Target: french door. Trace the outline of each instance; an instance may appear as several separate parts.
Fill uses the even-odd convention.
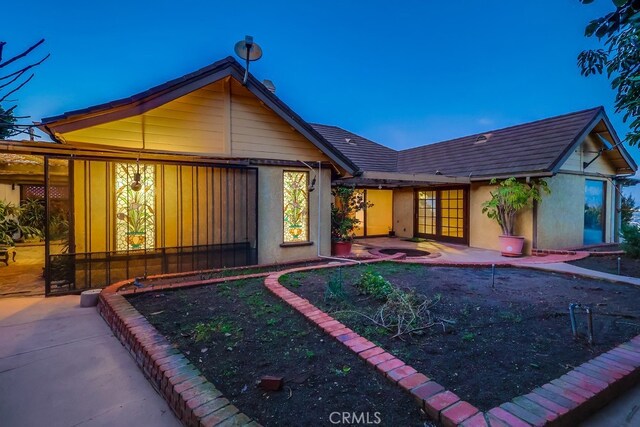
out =
[[[468,189],[463,187],[419,189],[415,191],[415,236],[457,243],[468,244]]]

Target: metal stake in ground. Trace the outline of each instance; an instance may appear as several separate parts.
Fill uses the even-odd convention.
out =
[[[575,308],[583,308],[587,315],[588,341],[589,345],[594,345],[593,327],[592,308],[588,305],[584,305],[576,303],[569,303],[569,314],[571,323],[572,333],[574,339],[578,339],[577,324],[575,316]]]
[[[491,273],[492,271],[492,289],[494,290],[496,289],[495,284],[495,271],[496,265],[494,264],[492,264]]]
[[[617,274],[620,275],[621,275],[621,257],[617,257]]]

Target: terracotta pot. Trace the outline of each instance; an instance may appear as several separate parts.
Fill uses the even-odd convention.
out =
[[[332,255],[339,256],[347,256],[351,253],[352,243],[353,242],[332,242],[331,245],[331,249]]]
[[[521,256],[524,243],[524,237],[520,236],[510,236],[500,235],[499,238],[501,252],[502,256],[515,257]]]

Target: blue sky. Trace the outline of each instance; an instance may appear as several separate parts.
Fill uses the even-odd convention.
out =
[[[445,2],[441,1],[308,1],[302,2],[124,1],[116,0],[107,2],[67,1],[34,1],[12,2],[2,8],[6,15],[20,17],[3,21],[3,38],[8,42],[7,53],[16,52],[42,37],[48,39],[42,51],[51,52],[51,58],[37,70],[37,77],[19,94],[20,114],[28,114],[36,119],[124,97],[200,68],[232,53],[234,43],[250,33],[265,51],[262,60],[252,64],[252,72],[260,79],[271,79],[277,87],[277,94],[307,121],[338,125],[391,147],[404,148],[480,132],[604,104],[621,137],[628,129],[613,111],[613,93],[605,77],[582,78],[576,64],[577,53],[597,44],[583,36],[585,24],[613,8],[610,0],[600,0],[590,5],[581,5],[578,0],[501,1],[495,0]]]

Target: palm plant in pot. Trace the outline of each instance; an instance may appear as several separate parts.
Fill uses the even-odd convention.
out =
[[[534,201],[541,202],[543,193],[550,193],[547,183],[543,180],[538,180],[527,182],[518,181],[515,176],[501,181],[494,179],[491,180],[491,184],[498,184],[496,189],[490,192],[492,198],[482,203],[482,212],[499,224],[502,230],[502,234],[499,238],[502,256],[521,256],[524,243],[524,237],[515,235],[515,230],[516,220],[519,212],[532,206]]]
[[[354,186],[338,185],[332,189],[332,194],[334,201],[331,206],[331,225],[332,255],[344,256],[350,253],[353,240],[355,236],[354,229],[362,222],[356,217],[356,213],[374,205],[365,201],[363,192],[357,192]]]

